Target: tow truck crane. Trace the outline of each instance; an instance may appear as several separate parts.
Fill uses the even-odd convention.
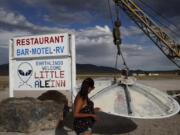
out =
[[[114,1],[116,6],[122,9],[137,25],[155,44],[169,60],[171,60],[176,66],[180,68],[180,63],[177,62],[177,59],[180,59],[180,45],[178,44],[166,33],[156,24],[138,7],[132,0],[112,0]],[[116,46],[119,47],[119,45]],[[119,53],[119,50],[118,51]]]
[[[123,9],[123,10],[138,26],[155,44],[165,55],[170,60],[176,65],[180,68],[180,65],[174,60],[180,57],[180,46],[175,41],[171,39],[169,35],[167,34],[156,24],[131,0],[114,0],[116,8],[116,13],[117,15],[113,25],[113,36],[114,40],[113,41],[117,48],[117,52],[115,68],[117,68],[117,59],[121,54],[124,64],[125,68],[125,72],[121,74],[122,76],[117,80],[115,76],[114,79],[113,84],[99,91],[91,97],[95,104],[95,105],[99,107],[105,112],[116,115],[133,118],[164,118],[169,117],[179,112],[180,108],[179,104],[171,97],[167,95],[160,92],[156,89],[146,86],[134,81],[133,78],[128,77],[128,67],[125,61],[121,51],[121,41],[120,34],[121,36],[120,30],[121,22],[120,22],[117,10],[119,10],[119,7]],[[105,105],[101,100],[105,101],[108,99],[113,99],[108,101],[108,105]],[[138,100],[139,99],[143,99],[143,102]],[[164,99],[162,101],[162,94]],[[154,111],[156,113],[154,116]],[[159,109],[157,107],[158,105]]]

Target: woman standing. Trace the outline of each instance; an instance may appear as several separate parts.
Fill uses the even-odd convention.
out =
[[[88,98],[88,94],[95,88],[93,79],[89,78],[86,78],[82,83],[80,90],[77,95],[74,102],[74,129],[78,135],[92,135],[92,128],[94,124],[94,123],[97,119],[97,117],[95,113],[95,111],[99,111],[99,108],[94,108],[94,103]]]

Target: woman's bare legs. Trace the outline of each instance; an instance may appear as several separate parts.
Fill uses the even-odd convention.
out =
[[[92,135],[92,133],[91,132],[88,132],[84,133],[84,135]]]

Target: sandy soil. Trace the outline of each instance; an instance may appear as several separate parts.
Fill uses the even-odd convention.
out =
[[[180,135],[180,127],[179,129],[180,121],[180,114],[176,114],[176,115],[169,118],[152,120],[132,119],[125,118],[117,116],[115,116],[107,114],[100,112],[102,113],[98,113],[100,120],[95,126],[94,131],[94,135],[101,135],[99,134],[108,135],[159,135]],[[58,125],[56,129],[53,130],[39,131],[33,133],[27,134],[30,135],[75,135],[75,134],[72,129],[72,115],[70,112],[65,119],[64,124],[60,125]],[[180,80],[141,80],[139,82],[164,91],[171,90],[180,90]],[[0,91],[0,100],[4,99],[4,98],[8,97],[8,88],[4,89],[6,90]],[[2,132],[0,132],[0,135],[27,135],[23,133]]]
[[[163,91],[176,90],[180,90],[180,79],[176,79],[172,80],[174,79],[171,79],[167,80],[140,80],[137,82],[144,84],[158,89]]]

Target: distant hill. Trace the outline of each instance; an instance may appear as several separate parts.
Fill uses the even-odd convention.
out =
[[[77,74],[92,74],[101,73],[99,74],[103,73],[101,74],[105,73],[109,73],[120,72],[120,71],[111,67],[98,66],[89,64],[76,64],[76,70]],[[0,75],[8,75],[9,73],[9,64],[2,64],[4,65],[0,65]]]
[[[180,70],[173,70],[161,71],[159,70],[155,71],[151,71],[137,70],[130,70],[131,75],[132,73],[143,74],[147,74],[151,73],[156,74],[156,73],[161,74],[176,74],[180,75]]]
[[[9,75],[9,64],[2,64],[4,65],[0,65],[0,75]]]
[[[98,66],[90,64],[76,64],[77,74],[94,74],[101,73],[99,74],[103,73],[101,74],[106,73],[113,73],[120,72],[120,70],[114,69],[116,68],[102,66]]]
[[[112,68],[113,67],[98,66],[90,64],[76,64],[76,69],[77,74],[108,74],[115,73],[117,72],[118,73],[122,71]],[[135,70],[130,70],[130,74],[134,73],[141,74],[155,73],[170,74],[179,74],[180,76],[180,70],[176,70],[164,71],[151,71]],[[0,75],[8,75],[9,73],[9,64],[2,64],[4,65],[0,65]]]

